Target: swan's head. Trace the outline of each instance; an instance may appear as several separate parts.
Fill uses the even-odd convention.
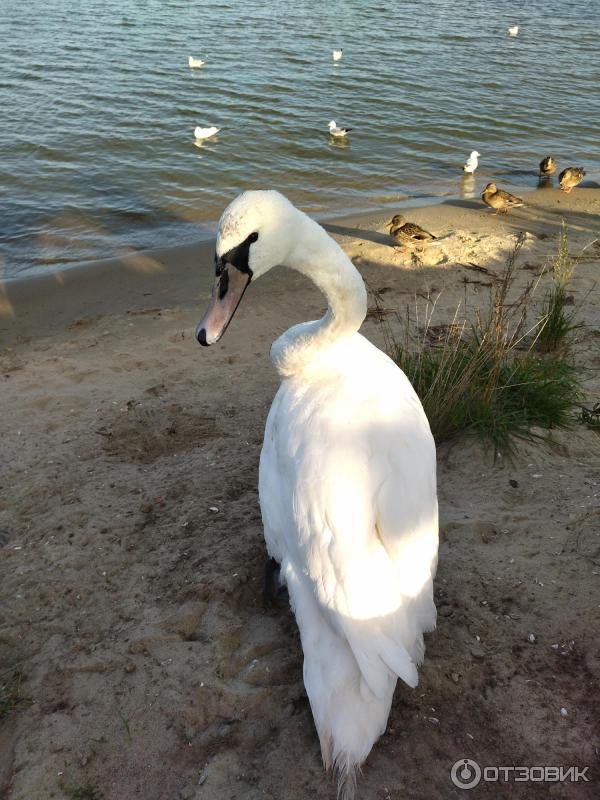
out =
[[[285,262],[294,244],[294,223],[298,213],[292,204],[277,191],[247,191],[240,195],[226,208],[220,219],[217,237],[215,259],[215,281],[210,305],[196,329],[196,337],[202,346],[215,343],[221,338],[233,316],[249,283],[275,266]]]

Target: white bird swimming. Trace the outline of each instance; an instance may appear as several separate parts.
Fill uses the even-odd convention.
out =
[[[335,49],[332,51],[332,55],[333,61],[338,61],[342,59],[343,51],[342,49]]]
[[[337,126],[335,121],[330,121],[328,126],[330,135],[337,138],[341,137],[345,137],[353,128],[346,128]]]
[[[197,140],[206,139],[216,135],[221,129],[215,126],[204,128],[197,126],[194,130],[194,136]]]
[[[518,35],[519,31],[519,26],[517,25],[513,25],[515,26],[510,26],[507,30],[509,36],[511,37],[515,37]]]
[[[221,216],[216,243],[216,278],[210,305],[195,334],[203,346],[219,341],[249,284],[278,264],[292,268],[310,278],[325,295],[329,306],[322,319],[293,326],[273,343],[270,356],[282,380],[267,419],[259,472],[259,495],[268,554],[280,564],[280,579],[287,587],[300,632],[304,656],[304,680],[319,738],[325,768],[335,767],[338,779],[338,800],[353,800],[357,773],[379,736],[384,733],[398,677],[413,688],[418,684],[417,666],[424,657],[423,632],[434,629],[437,616],[432,593],[438,546],[435,446],[425,413],[408,379],[392,360],[357,332],[367,311],[367,295],[362,278],[342,249],[320,226],[276,191],[247,191],[236,198]]]
[[[478,158],[481,154],[475,150],[472,151],[463,167],[463,172],[470,174],[474,173],[478,166]]]
[[[205,63],[206,62],[201,59],[197,58],[192,57],[194,56],[189,56],[188,59],[188,64],[189,68],[201,68]]]

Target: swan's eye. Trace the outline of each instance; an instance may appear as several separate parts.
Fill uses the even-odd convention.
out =
[[[229,264],[241,272],[252,276],[252,271],[249,266],[250,250],[251,244],[257,241],[259,237],[258,232],[252,232],[249,236],[239,244],[220,256],[215,255],[215,268],[216,276],[220,277],[224,270],[226,265]]]
[[[220,276],[219,286],[218,293],[219,299],[222,300],[226,293],[229,287],[229,275],[227,270],[222,270],[222,274]]]

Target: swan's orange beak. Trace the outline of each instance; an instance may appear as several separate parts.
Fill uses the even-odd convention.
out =
[[[204,316],[196,328],[196,338],[200,344],[206,346],[216,343],[222,336],[234,315],[236,310],[251,279],[251,273],[241,271],[231,263],[225,262],[218,267],[210,304]]]

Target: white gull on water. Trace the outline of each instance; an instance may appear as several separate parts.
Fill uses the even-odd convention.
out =
[[[340,127],[336,125],[336,121],[331,120],[328,126],[330,135],[337,138],[344,137],[353,129],[350,128]]]
[[[196,139],[206,139],[211,137],[217,134],[221,129],[215,126],[204,128],[197,126],[194,130],[194,135]]]

